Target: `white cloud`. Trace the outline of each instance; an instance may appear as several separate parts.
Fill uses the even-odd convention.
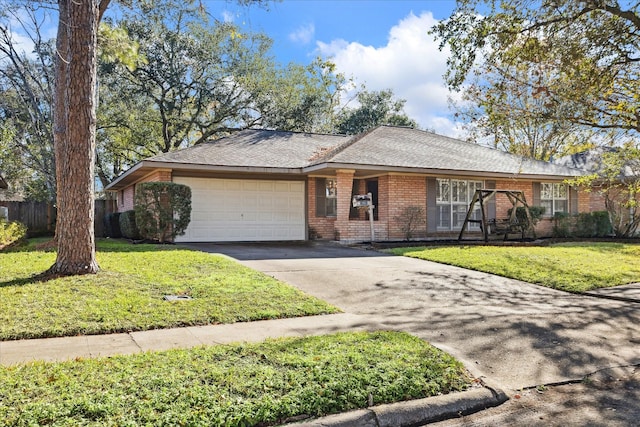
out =
[[[348,78],[353,77],[357,85],[364,84],[369,91],[392,89],[396,97],[407,101],[405,105],[405,112],[424,128],[434,129],[436,132],[452,136],[461,136],[461,131],[453,121],[448,106],[448,97],[451,96],[444,83],[443,76],[446,70],[447,51],[441,52],[438,48],[438,43],[427,31],[437,22],[431,12],[424,12],[417,16],[413,12],[390,29],[387,44],[380,47],[366,46],[359,43],[342,40],[334,40],[328,43],[317,41],[317,49],[322,56],[332,58],[338,70]]]
[[[222,14],[223,22],[228,23],[232,23],[234,22],[236,17],[234,13],[230,11],[226,10],[223,10],[221,14]]]
[[[293,32],[289,34],[289,39],[296,43],[303,44],[307,44],[314,40],[315,32],[315,26],[313,23],[309,23],[303,25],[299,27]]]
[[[21,8],[7,10],[7,14],[4,18],[3,25],[7,32],[8,39],[17,53],[25,55],[30,58],[35,59],[35,44],[32,37],[37,38],[37,31],[34,22],[38,22],[40,35],[43,40],[48,40],[56,37],[57,29],[57,17],[52,17],[46,9],[43,10],[37,9],[32,14]],[[7,60],[3,56],[1,60]]]

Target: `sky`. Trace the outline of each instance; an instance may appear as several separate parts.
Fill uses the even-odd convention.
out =
[[[435,23],[450,16],[455,6],[455,0],[398,1],[388,0],[286,0],[269,4],[268,10],[256,6],[243,7],[232,1],[218,0],[202,0],[214,19],[232,22],[247,31],[263,32],[273,40],[273,53],[278,61],[284,64],[291,62],[307,64],[319,56],[335,63],[338,71],[359,85],[364,84],[369,91],[392,89],[397,99],[406,99],[405,110],[407,115],[417,121],[420,127],[450,136],[463,136],[460,126],[454,122],[447,100],[451,95],[446,88],[442,77],[446,70],[447,52],[439,52],[438,43],[427,32]]]

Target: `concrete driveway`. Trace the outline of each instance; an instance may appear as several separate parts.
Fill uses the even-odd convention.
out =
[[[194,244],[189,247],[234,257],[243,264],[277,278],[354,314],[358,314],[371,329],[387,329],[407,331],[426,340],[458,358],[478,377],[485,377],[509,392],[528,387],[580,379],[603,368],[640,364],[640,304],[564,293],[523,282],[425,261],[320,243],[305,244]]]

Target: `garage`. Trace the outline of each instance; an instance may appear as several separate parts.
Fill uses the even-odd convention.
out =
[[[176,237],[176,242],[198,242],[306,240],[305,209],[305,181],[200,178],[184,177],[174,177],[173,181],[180,184],[188,185],[192,191],[192,207],[191,220],[185,235]]]

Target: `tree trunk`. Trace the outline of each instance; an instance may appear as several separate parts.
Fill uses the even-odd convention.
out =
[[[99,270],[95,256],[94,217],[94,175],[96,127],[96,97],[97,31],[99,19],[99,0],[59,0],[59,21],[57,45],[58,52],[54,109],[54,137],[57,179],[57,201],[58,213],[56,229],[58,248],[57,259],[50,272],[56,274],[70,275],[95,273]]]

